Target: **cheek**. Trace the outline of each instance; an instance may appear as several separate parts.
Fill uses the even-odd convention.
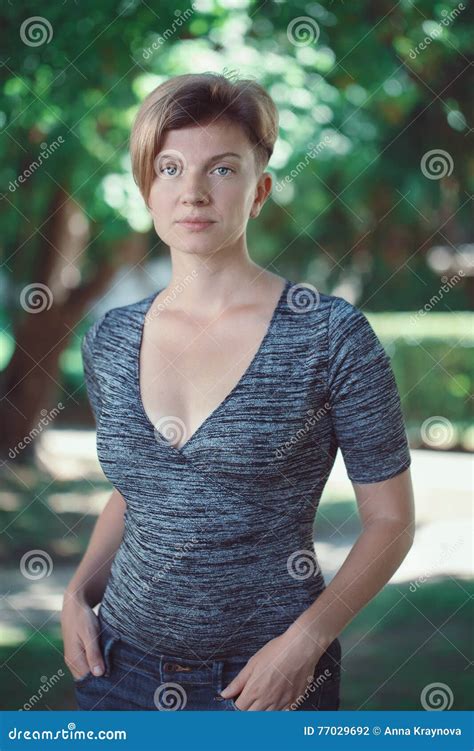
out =
[[[235,183],[222,184],[215,189],[212,196],[215,205],[218,209],[224,221],[230,222],[233,224],[239,224],[248,217],[253,200],[253,196],[249,192],[243,185]]]
[[[167,211],[163,211],[164,207],[167,207],[173,203],[172,194],[173,196],[172,186],[168,183],[165,184],[161,181],[155,180],[151,188],[149,198],[149,203],[150,209],[154,215],[162,214],[162,216],[168,216]]]

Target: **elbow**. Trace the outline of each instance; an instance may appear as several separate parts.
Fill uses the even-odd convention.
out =
[[[404,559],[411,549],[414,543],[416,525],[415,520],[409,520],[408,523],[406,520],[398,522],[396,527],[398,540],[403,551],[403,557]]]
[[[409,518],[405,520],[405,534],[409,545],[408,550],[412,547],[415,539],[416,525],[416,519],[412,513]]]
[[[413,517],[408,518],[395,516],[381,516],[370,521],[365,527],[371,526],[375,523],[380,529],[384,529],[386,533],[386,538],[389,542],[389,546],[396,545],[405,557],[413,545],[415,538],[416,522]]]

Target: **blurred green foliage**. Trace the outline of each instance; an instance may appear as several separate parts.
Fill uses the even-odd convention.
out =
[[[32,1],[5,5],[0,13],[4,33],[0,124],[6,130],[0,146],[0,177],[4,193],[2,246],[15,283],[21,285],[30,279],[31,263],[45,242],[43,225],[58,184],[79,202],[90,230],[90,243],[80,262],[80,275],[87,280],[104,258],[114,254],[115,242],[131,230],[150,231],[150,222],[130,174],[127,146],[130,126],[141,98],[161,81],[175,74],[208,70],[258,79],[274,97],[280,111],[280,136],[270,167],[282,190],[275,190],[259,221],[250,224],[249,247],[255,260],[311,282],[329,292],[349,283],[356,290],[358,302],[373,310],[414,310],[438,290],[440,272],[426,263],[429,249],[441,245],[456,265],[460,245],[468,241],[468,195],[472,188],[472,157],[468,157],[469,120],[472,115],[466,72],[469,66],[473,24],[468,9],[452,0],[391,3],[318,3],[197,0],[192,7],[185,3],[151,5],[132,0],[51,4],[44,8],[43,30],[28,29],[28,19],[39,14]],[[453,162],[453,172],[442,180],[427,178],[420,166],[425,152],[442,148]],[[22,185],[13,191],[8,187],[34,162],[43,147],[62,137],[63,142]],[[449,309],[467,308],[466,284],[458,284],[449,293]],[[320,144],[315,156],[308,159],[312,146]],[[293,180],[290,171],[305,163]],[[150,248],[157,240],[150,232]]]

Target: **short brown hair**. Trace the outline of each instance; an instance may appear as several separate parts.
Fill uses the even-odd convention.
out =
[[[130,148],[133,176],[147,204],[152,183],[155,177],[154,160],[160,149],[165,132],[198,123],[203,124],[224,118],[239,124],[244,130],[253,148],[257,173],[264,170],[271,156],[278,133],[278,112],[274,101],[261,85],[250,79],[231,80],[222,74],[210,73],[186,74],[173,77],[156,87],[143,101],[135,119],[130,136]]]

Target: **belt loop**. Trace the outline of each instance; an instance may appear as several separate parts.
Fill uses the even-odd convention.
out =
[[[158,670],[158,685],[160,686],[164,683],[163,676],[163,663],[166,658],[165,658],[163,654],[159,654],[158,665],[157,664]]]
[[[213,660],[213,686],[216,692],[219,693],[222,691],[223,687],[222,682],[223,666],[224,664],[222,660]]]

